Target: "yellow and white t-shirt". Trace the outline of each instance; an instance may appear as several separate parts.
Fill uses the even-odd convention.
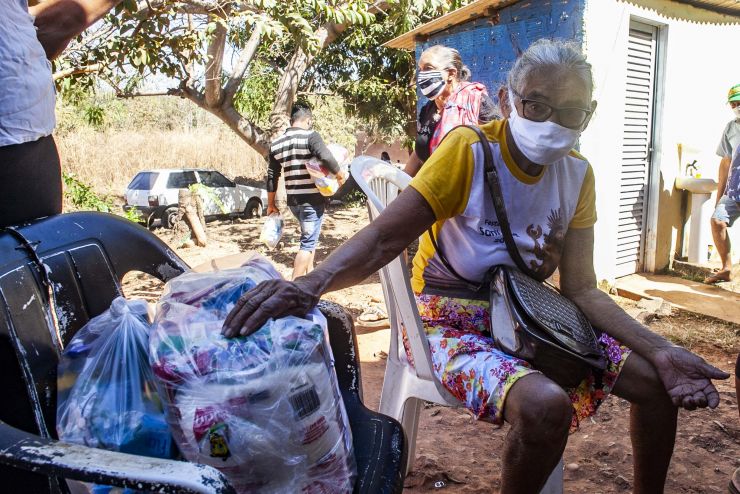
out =
[[[437,220],[432,228],[438,244],[452,267],[463,277],[471,281],[482,282],[488,269],[497,264],[515,265],[508,253],[484,177],[483,148],[475,132],[470,129],[461,128],[451,132],[410,183],[431,205]],[[510,155],[505,136],[505,120],[491,122],[481,127],[490,141],[495,166],[498,173],[506,210],[515,241],[524,260],[532,269],[546,277],[554,271],[559,263],[567,228],[590,228],[596,222],[594,179],[593,170],[585,159],[574,151],[564,158],[543,168],[539,176],[529,176],[517,167]],[[469,288],[446,268],[435,251],[428,234],[424,234],[413,262],[412,289],[418,293],[432,293],[463,297],[471,295]]]

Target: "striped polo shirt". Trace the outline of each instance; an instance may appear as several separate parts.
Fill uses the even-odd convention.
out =
[[[336,161],[324,143],[322,137],[315,131],[290,126],[283,135],[273,141],[270,149],[267,179],[267,192],[276,192],[279,175],[284,174],[285,182],[289,205],[319,204],[325,201],[324,197],[320,194],[306,168],[306,163],[313,157],[317,158],[333,173],[338,173],[340,169]]]

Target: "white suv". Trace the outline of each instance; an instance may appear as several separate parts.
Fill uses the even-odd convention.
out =
[[[157,169],[138,172],[126,189],[124,210],[138,209],[148,225],[155,219],[160,219],[164,227],[172,228],[178,207],[178,191],[200,183],[204,188],[196,188],[203,202],[205,217],[212,217],[226,215],[241,215],[245,217],[260,217],[267,203],[267,190],[260,188],[236,184],[217,171],[200,169]]]

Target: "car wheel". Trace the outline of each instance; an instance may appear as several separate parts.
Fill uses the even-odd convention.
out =
[[[258,218],[262,216],[263,208],[262,204],[260,200],[255,198],[253,198],[248,201],[243,214],[245,218]]]
[[[176,207],[170,207],[164,210],[160,218],[161,220],[162,226],[169,229],[173,228],[177,220],[178,208]]]

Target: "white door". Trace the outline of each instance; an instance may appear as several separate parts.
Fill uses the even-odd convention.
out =
[[[241,197],[235,183],[231,181],[217,171],[206,171],[200,170],[198,172],[201,184],[206,187],[201,193],[202,198],[206,215],[212,215],[229,214],[243,211],[245,206],[244,201]]]
[[[641,271],[643,266],[645,239],[645,221],[647,214],[648,195],[653,136],[653,120],[658,31],[657,27],[632,20],[630,24],[626,65],[626,85],[625,114],[623,126],[623,145],[621,159],[616,266],[616,276],[622,276]]]

